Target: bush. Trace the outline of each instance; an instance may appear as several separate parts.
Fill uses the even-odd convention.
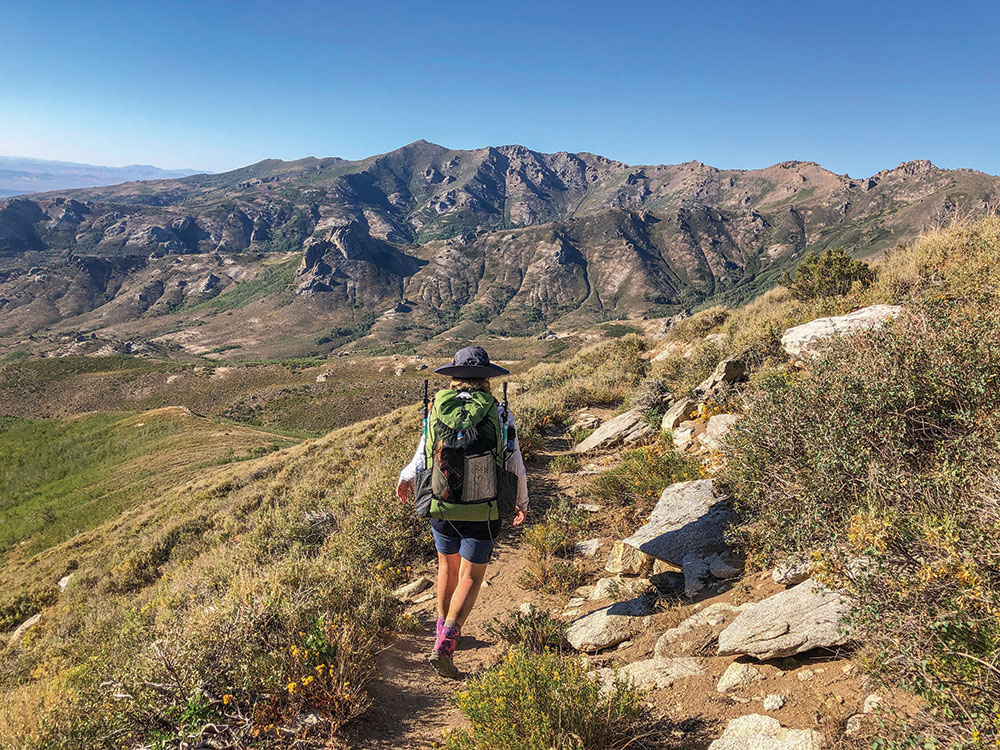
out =
[[[552,617],[548,611],[532,608],[528,611],[515,610],[509,613],[502,619],[497,617],[484,625],[484,630],[487,635],[533,652],[540,652],[549,648],[559,651],[564,643],[566,624]]]
[[[608,472],[597,476],[591,481],[587,493],[594,501],[621,506],[631,506],[638,515],[648,510],[665,487],[676,482],[701,478],[697,461],[674,450],[665,437],[661,436],[655,444],[624,452],[620,463]]]
[[[577,564],[563,557],[572,553],[578,538],[578,533],[586,521],[585,513],[572,507],[566,499],[560,499],[547,513],[544,520],[528,528],[524,537],[528,547],[527,565],[518,582],[522,586],[554,593],[567,592],[582,584],[586,574]]]
[[[984,738],[1000,737],[1000,680],[992,662],[1000,646],[1000,537],[1000,508],[997,504],[1000,412],[1000,347],[1000,311],[995,304],[937,301],[920,304],[880,331],[834,340],[825,355],[814,361],[810,378],[778,371],[759,376],[749,393],[750,409],[732,431],[725,478],[748,522],[736,532],[754,566],[762,567],[789,553],[812,555],[823,580],[846,589],[859,602],[852,616],[866,646],[865,662],[888,686],[903,686],[928,701],[938,726],[924,731],[928,741],[950,746],[958,731]]]
[[[548,464],[548,472],[555,474],[574,473],[579,467],[579,463],[576,457],[568,454],[552,457]]]
[[[646,713],[642,705],[643,693],[616,679],[609,690],[604,691],[595,670],[578,658],[564,658],[550,652],[534,654],[521,648],[508,653],[501,663],[470,684],[468,690],[459,694],[454,702],[471,722],[471,729],[454,731],[448,734],[445,745],[448,750],[603,750],[628,746],[636,748],[636,735],[648,734]]]
[[[794,299],[803,301],[848,294],[856,283],[861,289],[871,285],[875,278],[875,273],[867,264],[852,257],[842,248],[829,248],[819,253],[808,254],[797,266],[793,273],[784,272],[781,283],[789,288]]]

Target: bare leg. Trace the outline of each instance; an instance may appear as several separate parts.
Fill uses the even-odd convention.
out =
[[[465,559],[461,559],[458,575],[458,582],[451,598],[446,620],[455,622],[460,626],[464,625],[476,601],[486,573],[487,564],[472,563]]]
[[[445,555],[438,552],[439,564],[439,572],[437,584],[437,603],[438,617],[446,619],[452,599],[460,578],[460,563],[463,562],[459,554]]]

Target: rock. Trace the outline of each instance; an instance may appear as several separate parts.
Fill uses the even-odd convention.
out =
[[[728,580],[739,576],[742,572],[742,568],[730,564],[723,556],[715,555],[709,559],[709,571],[712,576],[720,580]]]
[[[697,410],[697,401],[691,398],[686,397],[678,400],[670,407],[664,415],[661,422],[661,431],[671,431],[677,429],[681,423],[693,417]]]
[[[871,694],[866,697],[863,706],[863,713],[868,714],[878,710],[883,701],[882,697],[876,694]]]
[[[752,714],[730,720],[723,734],[709,745],[708,750],[822,750],[825,740],[820,732],[810,729],[795,730],[782,727],[775,718],[757,714]]]
[[[618,671],[620,677],[629,681],[636,687],[643,690],[652,689],[663,689],[672,687],[677,680],[684,678],[698,676],[704,673],[704,669],[698,659],[689,657],[664,658],[655,658],[643,660],[626,665]]]
[[[726,436],[732,427],[741,418],[737,415],[731,414],[720,414],[711,417],[708,421],[705,432],[697,438],[699,443],[708,450],[715,452],[720,450]]]
[[[674,446],[676,450],[683,453],[693,442],[694,431],[692,427],[680,426],[673,431],[672,440]]]
[[[617,599],[635,597],[645,593],[651,586],[650,580],[646,578],[634,578],[606,577],[598,580],[594,586],[589,598],[594,600],[605,599]]]
[[[675,627],[664,632],[655,644],[654,655],[660,658],[664,658],[678,654],[678,643],[698,629],[704,627],[709,627],[711,622],[720,625],[735,618],[738,613],[749,606],[749,604],[738,606],[723,602],[718,602],[707,606],[691,615]]]
[[[601,425],[602,421],[600,418],[592,414],[584,412],[581,412],[576,415],[575,421],[570,426],[570,431],[581,430],[595,429]]]
[[[694,349],[693,345],[685,342],[669,342],[663,345],[663,349],[652,358],[651,362],[660,362],[677,358],[690,358]]]
[[[834,336],[853,333],[880,327],[900,314],[902,307],[892,305],[872,305],[845,315],[818,319],[786,330],[781,339],[782,348],[795,360],[804,360],[813,354],[829,339]]]
[[[809,681],[815,676],[815,672],[810,669],[804,669],[796,672],[796,678],[801,682]]]
[[[628,601],[616,603],[590,613],[571,622],[566,631],[566,640],[576,651],[593,652],[612,647],[633,637],[648,625],[648,616],[653,613],[653,607],[645,597],[639,597]]]
[[[729,498],[718,492],[710,478],[677,483],[669,486],[663,491],[646,524],[623,542],[628,545],[656,558],[681,566],[688,555],[705,558],[728,549],[724,536],[726,528],[734,517]]]
[[[614,544],[605,568],[607,572],[623,575],[644,575],[649,573],[653,566],[653,557],[652,557],[621,541]]]
[[[776,584],[789,586],[800,583],[806,580],[811,573],[812,567],[812,563],[806,560],[790,557],[782,561],[777,565],[772,573],[772,579]]]
[[[710,573],[709,565],[706,559],[694,554],[690,554],[685,556],[682,562],[682,568],[684,579],[684,595],[689,599],[695,599],[703,592]]]
[[[527,601],[520,604],[518,610],[523,616],[529,616],[533,614],[537,611],[537,607],[530,601]]]
[[[10,637],[7,645],[12,645],[21,638],[26,631],[36,625],[40,620],[43,614],[39,612],[39,613],[22,622],[14,631]]]
[[[712,394],[722,386],[730,384],[743,376],[746,370],[744,363],[736,359],[731,358],[719,362],[712,374],[707,378],[695,389],[695,393],[703,396]]]
[[[574,549],[575,553],[583,556],[592,557],[598,552],[602,542],[600,538],[593,539],[582,541],[575,544]]]
[[[586,599],[590,598],[596,586],[587,584],[589,585],[584,585],[577,588],[572,592],[575,597],[580,597]]]
[[[437,597],[435,592],[430,592],[422,595],[418,596],[412,600],[414,604],[422,604],[433,600]],[[484,582],[483,586],[487,586],[490,584],[488,582]]]
[[[414,580],[398,588],[392,592],[392,596],[399,600],[406,601],[412,600],[434,585],[434,582],[426,576],[420,576]]]
[[[785,700],[783,696],[779,694],[770,694],[765,697],[762,704],[764,709],[768,711],[777,711],[784,707],[785,703]]]
[[[709,333],[704,336],[704,341],[717,346],[722,346],[726,343],[728,336],[723,333]]]
[[[61,578],[57,583],[57,584],[61,591],[65,591],[73,575],[74,574],[70,573]]]
[[[317,383],[322,383],[327,381],[329,377],[329,373],[322,373],[317,375],[315,379]]]
[[[808,580],[776,594],[746,609],[725,629],[720,633],[718,653],[722,655],[746,654],[761,659],[769,659],[789,656],[816,648],[829,648],[847,643],[850,634],[841,629],[841,622],[849,611],[849,600],[840,593],[824,588],[812,579]]]
[[[398,377],[402,375],[406,370],[405,365],[397,365],[394,369],[394,375]]]
[[[581,503],[576,504],[576,509],[590,513],[596,513],[602,511],[602,506],[595,504]]]
[[[854,737],[861,733],[863,725],[863,714],[854,714],[849,716],[846,722],[844,733],[846,737]]]
[[[646,421],[642,412],[629,410],[609,420],[596,429],[591,435],[577,445],[574,449],[576,453],[581,454],[597,450],[606,450],[621,445],[628,446],[638,443],[651,436],[654,432],[653,428]]]
[[[717,691],[724,693],[748,687],[764,679],[764,675],[753,665],[736,661],[730,664],[721,677],[717,685]]]

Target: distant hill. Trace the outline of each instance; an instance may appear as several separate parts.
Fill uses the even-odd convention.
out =
[[[661,316],[713,301],[739,303],[769,287],[807,252],[842,246],[857,257],[872,256],[956,215],[982,215],[1000,200],[1000,178],[976,171],[941,169],[925,160],[907,162],[862,179],[838,175],[812,162],[790,161],[757,170],[725,170],[699,163],[633,166],[588,153],[541,153],[516,145],[462,151],[419,140],[395,151],[356,161],[335,158],[264,161],[230,172],[39,194],[0,202],[0,350],[16,342],[9,339],[46,330],[63,333],[107,331],[119,339],[157,339],[196,354],[225,352],[225,357],[319,355],[344,346],[400,347],[438,336],[463,340],[482,335],[519,336],[603,320]]]
[[[112,167],[20,157],[0,156],[0,198],[36,192],[103,186],[133,181],[175,178],[196,174],[195,169],[167,170],[148,165],[133,165],[121,167]]]

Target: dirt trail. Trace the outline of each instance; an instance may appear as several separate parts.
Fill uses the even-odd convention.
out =
[[[720,694],[714,687],[733,657],[714,657],[714,635],[706,632],[691,654],[701,658],[706,671],[700,676],[680,680],[673,688],[654,691],[648,696],[652,722],[664,736],[663,748],[694,750],[705,747],[720,734],[727,720],[750,713],[764,713],[760,703],[765,693],[785,695],[786,707],[775,714],[784,726],[795,728],[816,727],[835,735],[848,715],[858,708],[864,697],[858,673],[847,659],[827,654],[805,654],[770,667],[765,687],[751,698]],[[464,718],[449,699],[466,684],[439,677],[425,660],[434,643],[435,602],[434,597],[407,608],[424,626],[419,633],[404,633],[378,658],[380,679],[371,689],[375,705],[351,728],[340,747],[361,750],[425,748],[442,741],[445,730],[465,724]],[[455,663],[469,678],[488,668],[506,650],[483,633],[483,625],[527,602],[559,615],[572,595],[552,595],[522,588],[517,582],[526,565],[521,529],[507,529],[499,543],[475,608],[465,628],[455,656]],[[762,599],[778,590],[767,575],[747,575],[739,587],[720,586],[716,594],[698,603],[669,606],[654,618],[654,627],[621,648],[590,657],[597,666],[619,666],[652,657],[657,636],[705,605],[721,601],[738,603]],[[547,472],[548,460],[570,448],[565,436],[547,437],[545,449],[528,464],[532,506],[528,522],[540,520],[553,500],[561,494],[586,500],[579,492],[590,477],[578,473],[554,475]],[[597,516],[590,534],[602,537],[600,551],[592,558],[581,559],[591,583],[601,577],[614,532],[614,522]],[[582,610],[590,612],[610,602],[586,601]],[[435,571],[429,570],[424,572],[433,579]]]

